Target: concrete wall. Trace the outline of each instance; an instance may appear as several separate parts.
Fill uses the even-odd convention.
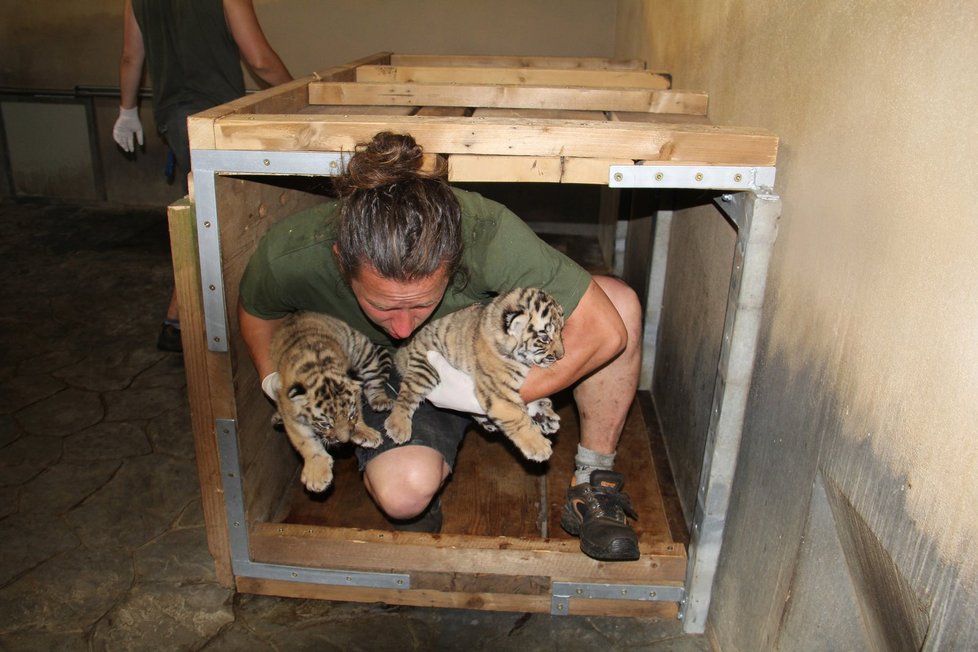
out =
[[[673,72],[675,87],[708,90],[713,123],[768,128],[781,136],[777,188],[785,206],[773,258],[758,359],[711,616],[713,633],[723,650],[812,649],[976,649],[978,601],[978,425],[978,284],[975,156],[978,140],[974,107],[978,105],[978,7],[974,1],[778,2],[771,0],[620,0],[616,55],[645,58],[651,67]],[[722,311],[733,238],[698,208],[675,215],[660,359],[654,389],[684,497],[691,505],[706,421],[696,417],[713,386],[717,310]],[[707,270],[700,277],[685,270],[691,260]]]
[[[614,45],[615,5],[604,0],[387,0],[255,0],[256,10],[267,37],[296,77],[382,51],[443,54],[498,54],[610,56]],[[0,86],[70,90],[76,86],[118,86],[122,0],[75,0],[63,3],[33,3],[16,0],[0,0]],[[145,151],[127,159],[111,141],[111,128],[117,113],[118,101],[110,98],[97,101],[98,138],[105,167],[105,184],[110,202],[153,204],[166,203],[183,193],[163,180],[165,149],[155,134],[149,100],[142,101],[141,114],[148,136]],[[57,194],[60,186],[73,197],[79,193],[74,186],[45,182],[43,169],[25,171],[22,184],[43,194]],[[54,148],[64,143],[47,141],[43,128],[21,135],[41,148]],[[79,170],[66,170],[60,160],[49,174],[56,178],[78,178]],[[77,134],[86,144],[72,143],[74,148],[86,152],[87,134]],[[74,167],[90,166],[92,162],[83,156]],[[258,88],[253,78],[248,86]]]

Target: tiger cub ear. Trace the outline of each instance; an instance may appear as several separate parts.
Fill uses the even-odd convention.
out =
[[[306,387],[300,383],[295,383],[288,389],[287,396],[291,401],[296,402],[304,399],[307,392]]]
[[[506,333],[511,336],[519,335],[525,330],[529,320],[529,316],[525,311],[517,310],[510,310],[503,313],[503,322]]]

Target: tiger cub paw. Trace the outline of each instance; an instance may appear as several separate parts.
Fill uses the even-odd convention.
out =
[[[385,421],[384,427],[387,435],[394,442],[400,444],[409,440],[412,433],[412,421],[411,416],[406,410],[395,405],[391,413]]]
[[[302,482],[309,491],[317,493],[323,491],[331,484],[333,477],[332,467],[333,461],[331,457],[327,456],[318,455],[306,460],[300,478]]]
[[[367,397],[367,401],[372,410],[379,412],[391,410],[394,404],[394,400],[388,396],[383,390],[366,395]]]
[[[376,448],[382,443],[383,437],[378,431],[363,423],[358,423],[351,437],[351,441],[356,444],[366,448]]]
[[[527,459],[540,462],[548,460],[552,453],[552,445],[550,441],[539,433],[533,433],[533,436],[524,436],[518,439],[514,439],[514,442]]]
[[[560,424],[560,416],[553,410],[552,401],[548,398],[543,398],[527,404],[527,408],[528,414],[544,435],[551,435],[558,431]]]

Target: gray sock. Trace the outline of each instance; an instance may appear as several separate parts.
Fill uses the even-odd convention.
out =
[[[575,458],[575,482],[579,484],[589,482],[592,470],[612,470],[616,453],[604,454],[588,449],[578,443],[577,452]]]

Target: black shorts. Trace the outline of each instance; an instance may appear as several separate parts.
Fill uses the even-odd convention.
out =
[[[473,422],[471,415],[438,408],[426,400],[419,405],[413,416],[411,438],[403,444],[397,444],[385,435],[382,444],[376,448],[365,448],[358,445],[355,450],[359,464],[359,468],[362,472],[367,464],[379,454],[401,446],[425,446],[435,450],[441,454],[451,470],[454,466],[458,450],[467,429]],[[364,401],[363,408],[363,418],[366,424],[384,434],[384,422],[390,412],[379,412],[372,410]],[[395,393],[401,381],[395,372],[389,382],[389,388]]]

